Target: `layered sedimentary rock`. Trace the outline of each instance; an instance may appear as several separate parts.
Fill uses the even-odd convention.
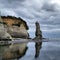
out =
[[[7,32],[4,27],[3,22],[3,21],[0,16],[0,39],[9,39],[7,38],[12,39],[11,35],[8,33]]]
[[[5,30],[13,37],[17,38],[26,37],[24,38],[28,37],[28,31],[27,33],[28,28],[27,24],[23,19],[15,17],[9,16],[1,16],[1,17],[3,21]]]

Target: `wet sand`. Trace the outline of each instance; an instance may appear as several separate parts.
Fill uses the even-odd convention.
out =
[[[40,50],[40,54],[38,58],[37,59],[34,57],[35,53],[35,50],[34,45],[36,44],[32,43],[29,43],[28,46],[29,48],[25,56],[19,60],[60,60],[60,42],[44,42],[42,45],[42,49]]]
[[[40,49],[40,54],[38,58],[33,57],[35,56],[35,45],[34,47],[35,43],[31,43],[33,42],[29,43],[28,44],[28,49],[25,56],[24,56],[19,60],[60,60],[60,42],[43,42],[42,47],[41,51]],[[7,47],[4,47],[0,46],[0,60],[1,60],[2,55],[1,57],[2,53],[3,55],[4,49]]]

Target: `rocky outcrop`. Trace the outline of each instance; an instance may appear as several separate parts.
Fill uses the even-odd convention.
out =
[[[28,28],[27,24],[23,19],[19,18],[12,16],[14,17],[10,16],[1,16],[1,18],[2,18],[5,30],[13,37],[17,38],[28,37],[28,31],[27,33]]]
[[[4,30],[12,36],[10,37],[17,38],[23,38],[28,39],[29,35],[27,31],[28,29],[27,23],[24,21],[23,20],[23,19],[10,16],[1,16],[1,17],[3,21],[4,26]],[[8,60],[17,58],[18,59],[22,57],[22,55],[23,57],[27,50],[27,43],[23,43],[15,44],[12,43],[9,47],[4,50],[3,56],[2,60]],[[4,32],[4,31],[3,30],[3,32]],[[1,35],[1,37],[2,37],[2,36]]]
[[[32,40],[38,40],[42,39],[42,33],[40,29],[40,26],[38,22],[34,23],[36,24],[36,30],[35,35],[36,37]],[[37,58],[39,56],[41,47],[42,47],[42,42],[36,42],[35,45],[35,51],[36,49],[35,54],[35,58]]]

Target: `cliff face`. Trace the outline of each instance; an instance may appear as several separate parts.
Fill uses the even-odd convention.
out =
[[[22,37],[27,38],[28,36],[28,31],[27,33],[28,28],[27,24],[23,19],[10,16],[1,16],[1,18],[2,18],[5,30],[13,37],[22,38]]]
[[[12,38],[9,33],[6,32],[4,27],[3,22],[1,18],[0,16],[0,40],[3,39],[11,38],[10,39]]]
[[[7,16],[1,16],[2,20],[2,21],[0,24],[0,28],[1,28],[1,24],[2,24],[3,27],[2,28],[5,28],[3,29],[0,31],[3,33],[5,31],[6,31],[6,33],[8,33],[12,36],[10,37],[18,38],[28,38],[29,36],[27,31],[28,29],[28,27],[25,21],[20,18],[18,18],[10,16],[5,17]],[[25,52],[26,54],[27,48],[27,43],[21,43],[17,44],[12,44],[7,48],[5,49],[3,55],[2,59],[5,60],[7,60],[17,58],[22,58],[20,57],[24,56]],[[5,33],[1,36],[2,38],[3,35],[6,36],[4,35]],[[4,30],[4,31],[2,31],[3,30]],[[28,39],[26,39],[26,40],[27,40]]]

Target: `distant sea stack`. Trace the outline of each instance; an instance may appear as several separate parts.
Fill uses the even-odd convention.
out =
[[[16,38],[28,38],[29,35],[27,31],[29,29],[26,22],[21,18],[19,16],[19,18],[12,16],[1,16],[1,18],[2,18],[5,30],[13,37]]]

